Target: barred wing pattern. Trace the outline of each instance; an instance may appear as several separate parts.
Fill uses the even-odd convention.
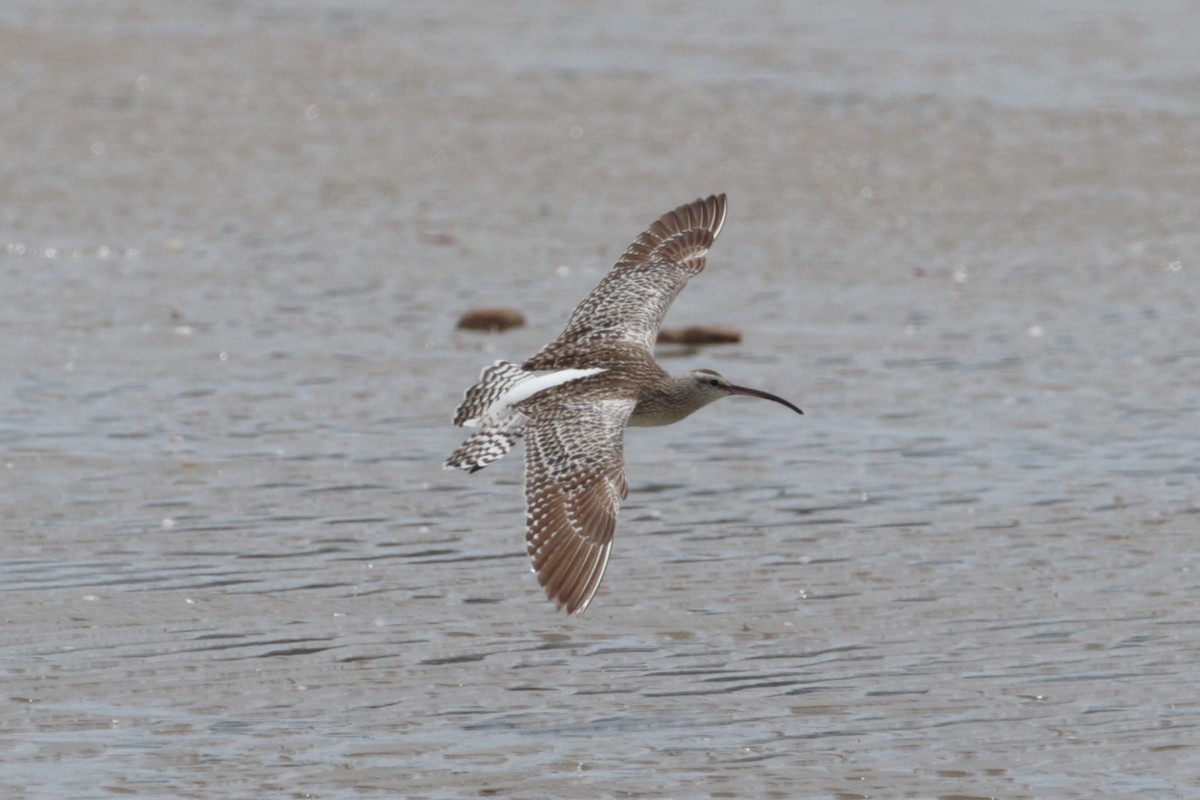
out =
[[[547,399],[522,409],[530,416],[526,427],[525,483],[527,506],[527,548],[539,581],[550,599],[570,613],[583,613],[601,582],[609,556],[619,505],[628,492],[623,467],[623,431],[637,400],[565,398],[557,402]]]
[[[652,353],[662,320],[674,299],[692,276],[704,270],[707,251],[720,231],[726,215],[726,196],[721,194],[690,203],[665,214],[633,242],[608,274],[574,310],[562,335],[545,350],[560,349],[565,345],[595,340],[624,341],[643,346]]]

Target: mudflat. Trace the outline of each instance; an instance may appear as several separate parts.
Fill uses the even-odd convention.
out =
[[[74,2],[9,2],[0,13],[0,333],[0,370],[2,793],[10,797],[1186,797],[1200,782],[1196,597],[1200,519],[1200,263],[1199,7],[1108,2],[748,4],[525,3],[513,9],[445,2],[154,3],[117,0],[82,11]],[[526,357],[548,341],[634,236],[667,209],[716,191],[729,194],[729,218],[704,271],[680,296],[667,323],[732,325],[741,343],[659,353],[675,372],[703,366],[797,402],[803,419],[767,403],[726,400],[671,428],[631,430],[625,440],[629,488],[606,581],[582,619],[553,613],[527,566],[519,452],[471,477],[440,468],[461,437],[448,418],[484,364]],[[463,312],[490,305],[520,309],[527,324],[500,335],[455,330]]]

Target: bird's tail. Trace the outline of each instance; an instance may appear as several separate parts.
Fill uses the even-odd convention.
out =
[[[524,422],[523,418],[516,421],[515,425],[505,428],[484,428],[472,434],[443,464],[446,469],[462,469],[469,472],[475,472],[503,457],[523,434]]]
[[[463,427],[482,427],[466,440],[443,464],[448,469],[455,468],[473,472],[483,468],[504,456],[522,435],[525,421],[524,415],[498,402],[520,383],[532,377],[530,373],[511,363],[498,361],[482,371],[479,381],[467,390],[454,418],[454,424]]]

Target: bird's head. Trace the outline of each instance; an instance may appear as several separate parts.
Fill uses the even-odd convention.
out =
[[[735,385],[718,373],[709,369],[697,369],[688,373],[687,377],[693,385],[692,394],[702,401],[699,405],[705,405],[721,398],[732,395],[739,395],[756,397],[773,401],[789,408],[799,414],[803,414],[802,410],[788,401],[780,397],[763,391]]]

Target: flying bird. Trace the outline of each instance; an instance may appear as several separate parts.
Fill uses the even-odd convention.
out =
[[[445,468],[476,472],[504,456],[520,438],[525,440],[526,540],[534,572],[550,600],[569,613],[582,614],[599,588],[609,558],[620,502],[627,496],[622,437],[627,426],[660,426],[675,423],[710,403],[729,395],[746,395],[774,401],[802,415],[800,408],[771,393],[735,385],[711,369],[697,369],[680,376],[669,375],[654,359],[654,347],[661,322],[671,304],[690,278],[704,270],[707,252],[722,228],[726,214],[726,196],[722,194],[691,202],[663,215],[634,241],[598,285],[577,305],[560,336],[520,365],[499,361],[484,369],[478,382],[467,390],[453,420],[456,426],[478,429],[445,461]]]

